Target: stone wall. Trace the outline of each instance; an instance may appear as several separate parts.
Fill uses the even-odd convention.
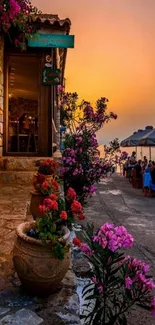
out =
[[[0,156],[2,156],[3,150],[3,102],[4,88],[3,90],[4,84],[4,61],[4,41],[2,36],[0,34]]]

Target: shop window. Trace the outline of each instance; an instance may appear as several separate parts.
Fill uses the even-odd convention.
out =
[[[21,56],[10,55],[8,61],[8,101],[8,108],[7,112],[8,116],[7,121],[8,126],[7,149],[8,153],[37,153],[38,149],[38,116],[39,94],[39,60],[37,57],[29,56],[25,56],[21,54]]]

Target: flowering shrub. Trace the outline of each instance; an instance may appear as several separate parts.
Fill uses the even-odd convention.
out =
[[[152,295],[152,289],[155,288],[155,284],[150,276],[148,276],[149,266],[141,261],[129,256],[125,258],[124,253],[120,252],[120,249],[125,248],[132,247],[134,240],[131,234],[128,233],[125,227],[121,226],[116,227],[112,224],[106,223],[94,234],[94,228],[88,225],[88,227],[84,233],[84,237],[87,242],[83,244],[76,238],[73,239],[73,244],[78,246],[92,265],[92,269],[90,273],[91,282],[83,289],[83,295],[85,298],[84,311],[80,318],[84,318],[85,324],[90,324],[94,325],[98,324],[109,325],[116,325],[127,324],[126,314],[131,307],[136,304],[140,307],[150,310],[155,314],[155,299]],[[90,309],[91,302],[95,302],[92,305],[92,309]]]
[[[26,42],[28,38],[30,38],[31,35],[36,32],[36,30],[33,24],[32,14],[34,17],[34,15],[39,13],[37,9],[38,8],[33,7],[30,1],[28,0],[0,0],[0,32],[2,32],[9,33],[13,39],[15,45],[22,49],[23,51],[26,47]],[[13,36],[11,33],[10,29],[13,25],[14,31]]]
[[[62,123],[66,124],[70,132],[66,135],[64,143],[64,150],[62,154],[62,160],[64,166],[62,170],[65,183],[65,191],[70,186],[74,188],[81,203],[84,204],[89,196],[90,196],[94,193],[96,189],[94,184],[97,183],[104,174],[104,172],[107,167],[107,161],[106,163],[100,159],[100,154],[98,148],[98,144],[96,136],[96,132],[107,122],[111,119],[116,119],[117,117],[113,112],[107,114],[107,99],[103,97],[97,100],[95,109],[91,106],[89,102],[83,101],[81,105],[77,105],[78,95],[75,93],[63,93],[61,100],[61,106],[60,106],[63,118]]]
[[[84,216],[81,204],[77,200],[75,191],[71,188],[69,188],[67,194],[66,200],[68,200],[68,204],[66,209],[65,200],[61,197],[59,193],[54,193],[50,194],[47,198],[45,198],[42,205],[39,205],[39,211],[41,216],[36,222],[36,234],[38,238],[45,242],[50,239],[54,247],[53,252],[56,258],[64,259],[65,249],[64,242],[61,240],[59,240],[61,233],[62,226],[68,226],[72,222],[73,222],[75,218],[79,218],[81,220]]]

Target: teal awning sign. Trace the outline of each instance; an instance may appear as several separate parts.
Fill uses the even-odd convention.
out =
[[[28,40],[28,46],[30,47],[34,47],[51,48],[74,48],[74,35],[53,34],[52,34],[38,34]]]

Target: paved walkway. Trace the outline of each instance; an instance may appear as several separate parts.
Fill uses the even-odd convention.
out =
[[[12,259],[12,251],[14,243],[15,237],[15,230],[18,225],[26,220],[26,214],[28,199],[29,201],[31,187],[16,186],[12,186],[0,185],[0,291],[6,288],[11,288],[13,280]]]
[[[90,201],[86,210],[86,222],[94,222],[96,227],[98,227],[105,222],[108,221],[118,224],[123,224],[133,235],[135,239],[135,244],[131,251],[128,250],[127,254],[131,254],[149,263],[151,267],[151,272],[155,279],[155,198],[150,199],[144,197],[142,190],[133,189],[129,183],[128,180],[119,175],[115,175],[110,179],[105,179],[99,184],[97,194]],[[12,262],[12,250],[15,238],[15,228],[22,222],[26,220],[26,210],[31,188],[30,187],[16,186],[13,187],[1,185],[0,190],[0,211],[1,215],[0,220],[0,306],[11,306],[18,309],[24,306],[33,310],[37,310],[34,306],[35,301],[23,295],[19,294],[19,289],[20,283],[13,269]],[[129,325],[155,325],[155,320],[147,312],[135,309],[129,316]],[[41,311],[37,313],[45,320],[42,325],[54,324],[51,318],[51,307],[53,303],[53,299],[43,303],[43,309],[39,307]],[[42,314],[45,309],[46,315]],[[8,294],[8,289],[11,292]],[[49,307],[47,309],[47,303]]]
[[[155,277],[155,198],[145,198],[141,189],[133,189],[128,180],[122,176],[118,175],[114,175],[112,178],[103,180],[98,186],[97,194],[91,199],[87,208],[86,209],[86,222],[94,223],[97,228],[107,221],[120,225],[124,225],[130,233],[134,236],[135,240],[134,248],[127,250],[127,255],[131,255],[149,263],[151,267],[151,274]],[[155,320],[147,312],[135,309],[129,316],[129,325],[155,325]]]

